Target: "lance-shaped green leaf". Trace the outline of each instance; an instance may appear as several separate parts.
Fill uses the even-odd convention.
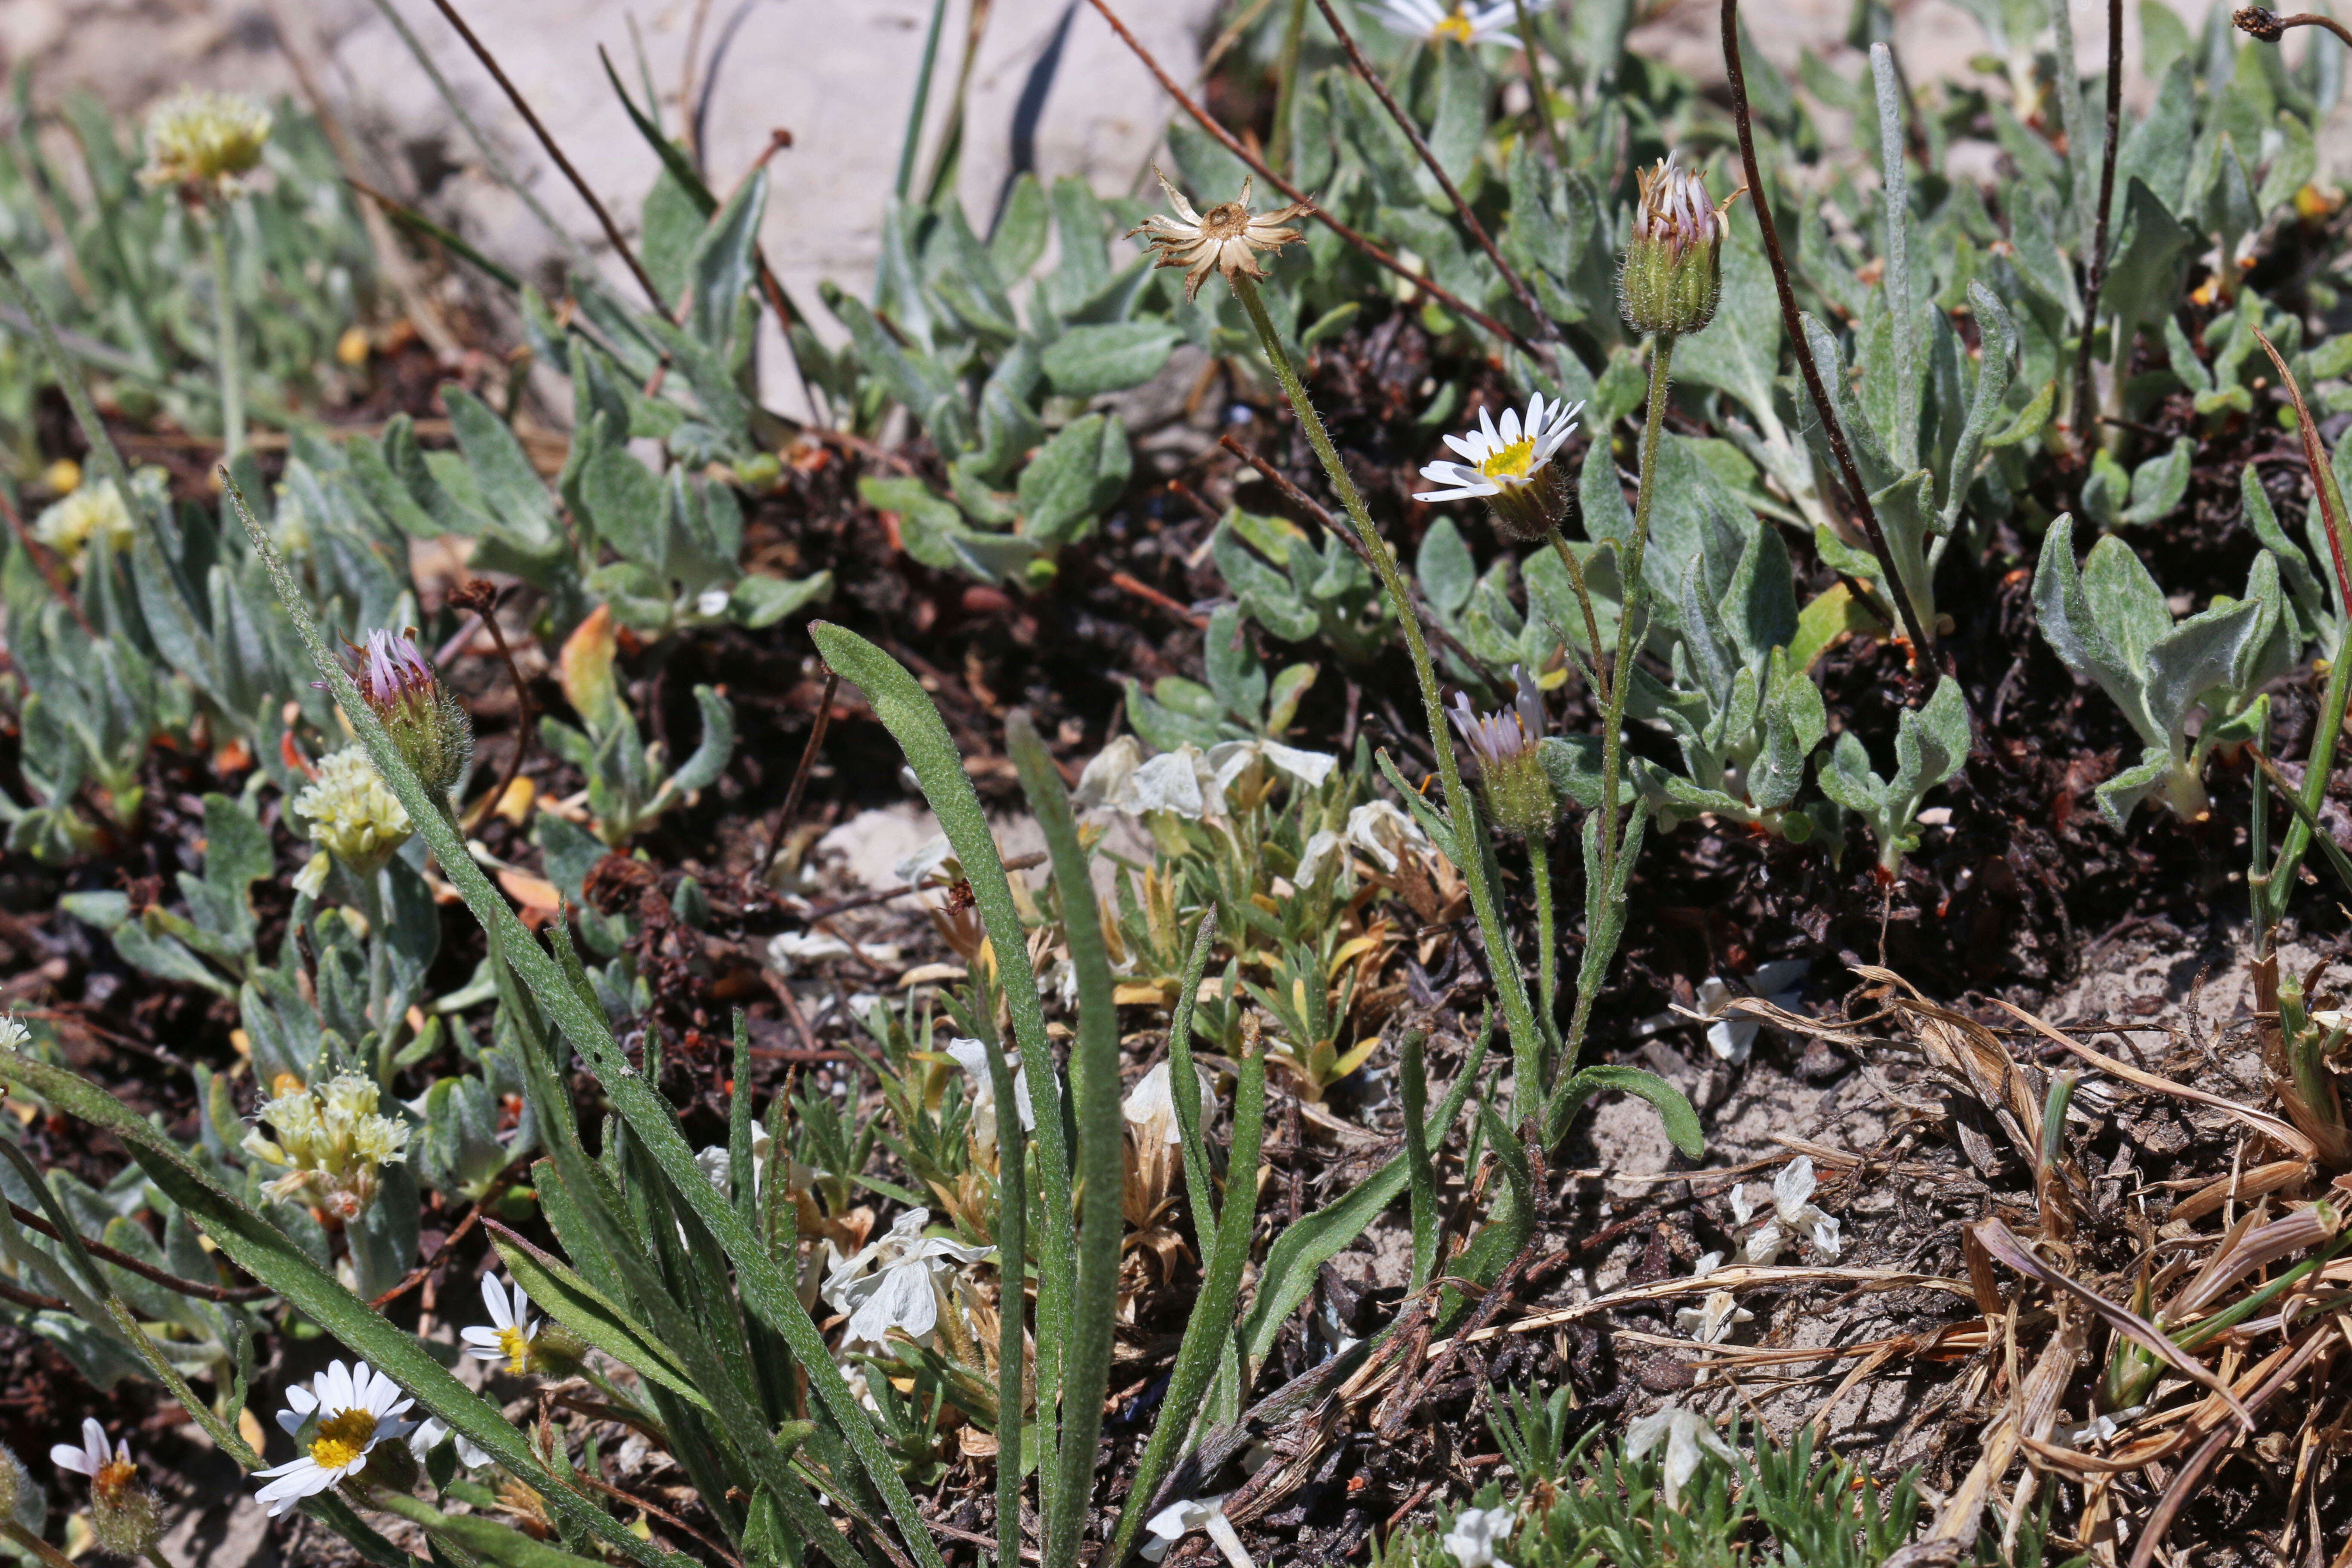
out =
[[[796,1286],[699,1168],[669,1106],[650,1088],[616,1043],[600,1007],[579,989],[527,930],[474,859],[459,836],[446,800],[437,801],[425,789],[320,633],[291,574],[233,485],[229,489],[257,554],[268,565],[288,615],[372,759],[468,907],[491,933],[530,993],[587,1063],[622,1120],[732,1261],[744,1303],[783,1336],[810,1386],[831,1412],[922,1568],[941,1568],[919,1509],[798,1297]]]

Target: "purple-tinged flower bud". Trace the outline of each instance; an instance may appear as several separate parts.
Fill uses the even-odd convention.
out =
[[[1745,189],[1744,184],[1718,205],[1709,205],[1703,173],[1679,168],[1671,157],[1639,175],[1639,196],[1632,234],[1621,268],[1619,293],[1622,315],[1634,332],[1671,337],[1696,332],[1711,321],[1720,296],[1720,247],[1728,233],[1727,209]]]
[[[1538,752],[1545,721],[1540,693],[1522,668],[1513,667],[1518,691],[1511,707],[1482,717],[1465,694],[1457,693],[1448,717],[1478,765],[1481,785],[1488,813],[1498,828],[1516,837],[1548,837],[1557,820],[1560,805]]]
[[[429,791],[441,795],[457,784],[471,757],[473,740],[470,720],[462,705],[445,687],[407,635],[383,630],[371,631],[351,673],[362,699],[386,727],[401,754]]]

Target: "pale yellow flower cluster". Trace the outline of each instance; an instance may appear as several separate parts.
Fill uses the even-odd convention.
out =
[[[179,186],[196,193],[225,196],[235,195],[241,187],[240,177],[257,164],[272,126],[272,116],[262,105],[240,95],[185,89],[151,111],[146,130],[148,162],[139,176],[149,186]]]
[[[307,1191],[346,1223],[362,1214],[376,1192],[379,1167],[404,1157],[411,1131],[404,1122],[378,1113],[378,1085],[363,1075],[346,1071],[316,1086],[305,1087],[286,1074],[273,1087],[273,1095],[260,1106],[256,1118],[277,1133],[275,1140],[264,1136],[258,1126],[247,1132],[241,1146],[253,1158],[287,1170],[264,1186],[273,1198],[290,1198]]]
[[[414,827],[404,808],[384,784],[363,748],[353,745],[328,756],[319,764],[317,780],[294,799],[292,814],[305,820],[310,838],[361,876],[373,875],[410,836]],[[297,889],[316,897],[322,887],[327,868],[322,858],[316,858],[297,878]]]
[[[104,480],[80,486],[45,509],[35,521],[33,531],[35,537],[79,570],[92,537],[103,537],[115,551],[128,550],[135,537],[136,524],[116,484]]]

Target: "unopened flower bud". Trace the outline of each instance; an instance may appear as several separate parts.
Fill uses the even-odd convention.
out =
[[[46,1514],[46,1500],[23,1462],[8,1446],[0,1443],[0,1521],[22,1521],[26,1513]]]
[[[1640,196],[1620,275],[1619,300],[1624,321],[1636,333],[1663,336],[1686,335],[1703,330],[1712,319],[1720,297],[1721,245],[1728,234],[1727,208],[1745,189],[1744,185],[1715,207],[1708,205],[1704,174],[1680,168],[1671,157],[1639,176]]]
[[[414,1487],[420,1475],[418,1458],[406,1442],[381,1442],[369,1452],[363,1473],[367,1480],[395,1492],[405,1492]]]
[[[543,1321],[530,1342],[530,1370],[541,1375],[560,1379],[574,1375],[586,1357],[589,1346],[579,1338],[553,1321]]]
[[[473,738],[469,716],[405,635],[380,630],[372,632],[352,677],[364,701],[385,725],[403,758],[436,797],[456,786],[472,755]]]
[[[1539,692],[1522,668],[1513,667],[1518,691],[1511,707],[1490,715],[1477,715],[1466,695],[1456,694],[1454,709],[1447,715],[1479,765],[1481,789],[1487,811],[1497,829],[1519,837],[1548,837],[1557,820],[1559,805],[1538,750],[1545,721]]]

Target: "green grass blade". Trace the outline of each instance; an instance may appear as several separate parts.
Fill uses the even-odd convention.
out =
[[[1076,1237],[1072,1205],[1072,1168],[1059,1086],[1022,921],[984,813],[937,707],[910,673],[879,647],[843,627],[818,621],[809,628],[827,666],[861,689],[877,716],[897,741],[965,873],[990,942],[1016,1042],[1024,1055],[1034,1115],[1041,1223],[1036,1331],[1040,1485],[1048,1512],[1057,1484],[1058,1423],[1047,1390],[1058,1387],[1076,1283]]]
[[[1407,1032],[1402,1042],[1400,1071],[1405,1149],[1411,1200],[1412,1258],[1408,1296],[1416,1296],[1425,1288],[1434,1269],[1440,1241],[1436,1180],[1426,1132],[1425,1032],[1418,1029]]]
[[[1024,713],[1016,711],[1006,726],[1007,746],[1047,846],[1078,994],[1077,1039],[1070,1058],[1070,1096],[1076,1135],[1076,1173],[1083,1184],[1075,1294],[1062,1369],[1057,1503],[1045,1516],[1045,1568],[1066,1568],[1076,1562],[1086,1521],[1110,1366],[1112,1322],[1124,1223],[1120,1207],[1125,1149],[1117,1013],[1111,976],[1088,865],[1061,776]],[[1041,1405],[1050,1395],[1040,1383]]]
[[[1210,1268],[1188,1321],[1160,1414],[1127,1491],[1112,1548],[1097,1568],[1116,1568],[1124,1562],[1150,1508],[1153,1496],[1192,1429],[1223,1353],[1234,1339],[1235,1308],[1253,1226],[1265,1111],[1265,1054],[1263,1047],[1245,1051],[1239,1063],[1226,1205],[1218,1226],[1216,1263]]]
[[[1406,1186],[1409,1174],[1406,1156],[1401,1152],[1337,1201],[1286,1229],[1269,1249],[1241,1337],[1244,1371],[1252,1376],[1272,1348],[1285,1321],[1311,1290],[1318,1268],[1350,1243]],[[1492,1012],[1485,1017],[1470,1057],[1433,1117],[1433,1144],[1442,1144],[1477,1082],[1494,1037]]]
[[[236,1266],[275,1292],[548,1499],[549,1507],[568,1523],[593,1533],[648,1568],[684,1568],[685,1560],[653,1547],[555,1481],[536,1458],[528,1441],[485,1398],[464,1386],[409,1334],[387,1321],[267,1220],[222,1188],[169,1138],[105,1091],[67,1071],[16,1056],[0,1055],[0,1075],[21,1083],[68,1113],[119,1138],[153,1183],[188,1215]]]
[[[1206,907],[1185,967],[1170,1033],[1170,1090],[1179,1126],[1188,1193],[1192,1205],[1196,1240],[1204,1275],[1213,1268],[1220,1224],[1202,1129],[1202,1114],[1198,1075],[1192,1047],[1192,1024],[1200,986],[1218,933],[1215,905]]]
[[[784,1337],[810,1385],[840,1426],[922,1568],[944,1568],[918,1505],[797,1295],[796,1286],[698,1166],[678,1126],[675,1110],[660,1100],[622,1052],[600,1010],[584,1004],[553,958],[538,944],[468,852],[443,801],[426,792],[320,633],[296,583],[270,537],[255,520],[234,484],[227,491],[301,639],[379,772],[477,919],[495,931],[507,959],[531,994],[584,1059],[617,1113],[732,1260],[743,1301]]]

